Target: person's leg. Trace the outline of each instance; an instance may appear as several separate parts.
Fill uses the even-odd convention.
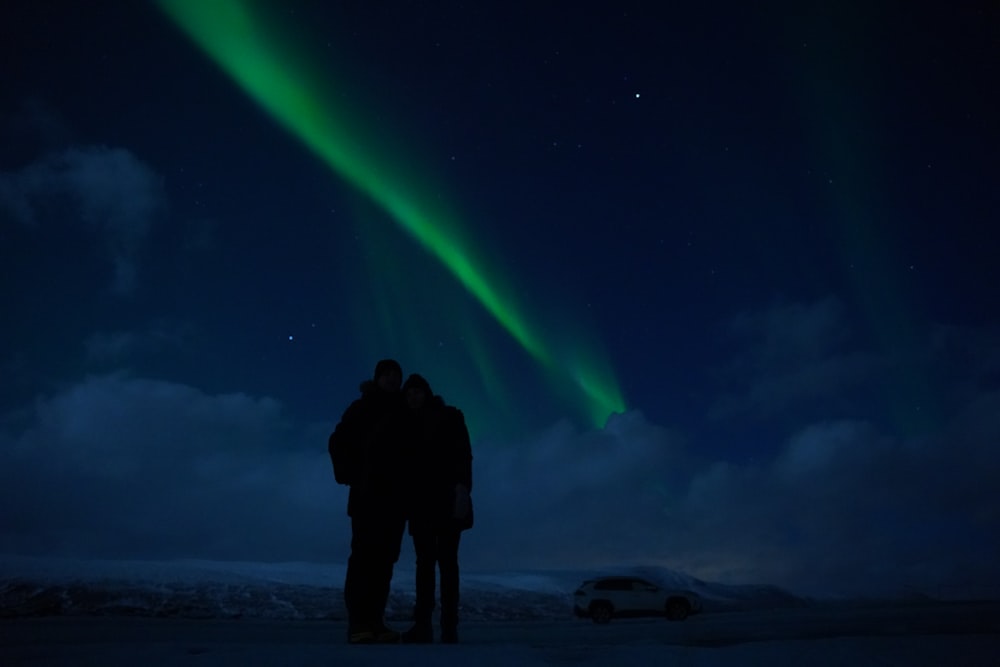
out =
[[[405,526],[405,519],[393,516],[386,516],[381,518],[376,528],[376,542],[377,551],[370,560],[370,582],[371,604],[369,612],[376,631],[376,642],[399,642],[400,634],[386,627],[384,621],[385,612],[390,592],[394,566],[399,557]]]
[[[438,560],[441,572],[441,617],[442,641],[448,643],[458,642],[457,635],[459,596],[459,577],[458,550],[461,532],[457,530],[449,530],[441,533],[438,537]]]
[[[371,575],[370,568],[371,560],[376,552],[372,544],[371,523],[367,517],[353,517],[351,523],[352,529],[351,552],[348,561],[344,587],[344,597],[348,620],[348,641],[352,643],[365,643],[374,639],[371,609]]]
[[[413,533],[413,541],[416,558],[416,598],[414,610],[414,626],[404,634],[403,641],[407,643],[428,643],[433,640],[432,617],[435,601],[435,575],[437,542],[436,537],[432,532],[418,527]]]
[[[413,536],[416,559],[416,593],[415,616],[419,619],[425,619],[429,621],[435,606],[437,546],[436,536],[430,531],[420,531]]]

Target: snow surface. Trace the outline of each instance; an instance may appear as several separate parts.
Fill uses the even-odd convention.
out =
[[[104,615],[188,618],[254,618],[296,620],[341,620],[345,617],[342,594],[345,566],[337,564],[223,562],[196,560],[162,561],[87,561],[9,556],[0,558],[0,615],[7,617],[70,615]],[[693,591],[702,597],[706,611],[802,606],[807,601],[773,586],[738,586],[709,583],[665,568],[622,568],[608,571],[508,572],[462,572],[462,615],[464,619],[485,621],[539,619],[564,620],[573,608],[572,593],[581,582],[600,574],[638,574],[666,588]],[[408,620],[413,604],[414,570],[396,567],[386,618]]]
[[[617,620],[603,627],[570,616],[573,589],[593,571],[463,573],[461,644],[456,646],[347,646],[342,603],[343,566],[300,563],[265,563],[81,561],[0,557],[0,664],[7,665],[338,665],[430,665],[523,666],[668,664],[677,665],[1000,665],[1000,603],[987,601],[958,603],[921,600],[816,601],[803,599],[769,586],[729,586],[705,582],[666,569],[622,568],[670,586],[687,588],[703,595],[708,611],[677,624],[658,619]],[[404,630],[412,603],[413,572],[400,568],[394,578],[389,623]]]

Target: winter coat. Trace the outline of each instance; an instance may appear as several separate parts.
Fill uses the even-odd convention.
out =
[[[370,515],[384,516],[403,515],[406,502],[411,494],[409,487],[412,462],[412,416],[406,405],[401,392],[383,392],[372,380],[361,384],[362,396],[349,406],[329,438],[328,448],[337,482],[350,486],[347,512],[349,516]]]
[[[470,439],[463,413],[457,408],[446,405],[440,396],[433,396],[417,411],[414,435],[414,481],[411,489],[413,496],[409,505],[409,532],[453,530],[463,530],[472,526],[471,513],[463,522],[454,517],[456,485],[461,484],[470,492],[472,488],[472,456]]]

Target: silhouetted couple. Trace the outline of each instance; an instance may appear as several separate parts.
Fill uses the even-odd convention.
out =
[[[329,450],[337,482],[350,486],[347,514],[351,517],[352,537],[344,590],[348,619],[348,642],[353,643],[433,642],[432,614],[435,606],[436,568],[441,570],[441,641],[457,643],[459,588],[458,549],[461,531],[472,526],[471,485],[471,444],[462,411],[445,404],[423,377],[413,374],[402,384],[402,367],[393,359],[378,361],[373,379],[361,383],[361,396],[348,407],[329,439]],[[398,559],[407,521],[417,557],[414,627],[401,634],[386,627],[384,617],[394,565]]]

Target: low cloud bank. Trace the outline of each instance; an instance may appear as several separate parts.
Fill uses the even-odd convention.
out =
[[[993,445],[1000,434],[1000,394],[982,395],[935,436],[905,441],[861,420],[818,421],[791,434],[773,460],[745,465],[699,458],[695,444],[633,412],[614,417],[603,430],[582,431],[564,422],[518,444],[476,443],[474,467],[477,526],[463,537],[462,558],[466,569],[589,568],[629,564],[661,565],[719,582],[776,584],[801,593],[844,593],[964,585],[999,585],[995,564],[1000,552],[1000,505],[994,482],[1000,474],[1000,454]],[[38,401],[30,412],[7,416],[0,434],[0,497],[8,510],[0,521],[0,539],[11,553],[96,558],[203,558],[227,560],[344,562],[349,542],[345,488],[335,485],[324,445],[332,424],[290,424],[277,401],[240,394],[209,395],[189,386],[116,374],[92,377]]]

